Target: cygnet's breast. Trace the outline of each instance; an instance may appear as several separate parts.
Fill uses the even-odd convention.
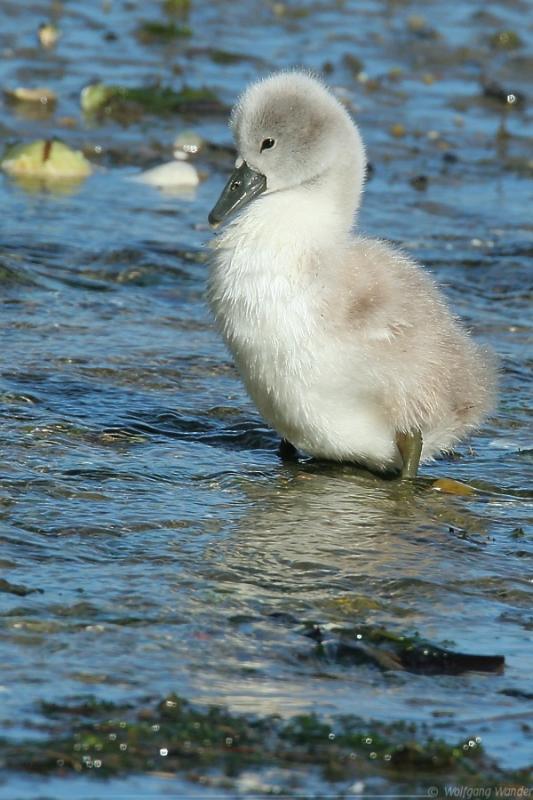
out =
[[[283,436],[307,452],[335,456],[326,449],[332,444],[332,428],[338,427],[339,439],[345,439],[345,430],[351,425],[356,390],[352,376],[346,373],[345,354],[327,312],[327,300],[315,253],[303,244],[297,248],[294,240],[284,248],[272,247],[271,239],[261,244],[257,232],[248,239],[238,235],[239,225],[234,230],[224,234],[215,257],[210,279],[209,297],[218,325],[234,358],[247,390],[263,417]],[[340,421],[346,416],[346,426]]]
[[[296,392],[300,394],[312,381],[317,372],[320,314],[320,300],[313,285],[313,276],[301,269],[301,256],[260,245],[256,238],[245,244],[242,239],[234,246],[229,236],[218,250],[210,278],[209,297],[216,319],[250,393],[263,414],[265,403],[283,402],[281,396]]]

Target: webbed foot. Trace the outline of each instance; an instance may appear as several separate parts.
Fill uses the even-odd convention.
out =
[[[400,452],[403,461],[400,473],[401,479],[411,479],[416,478],[422,449],[422,435],[420,431],[416,431],[409,433],[398,433],[396,436],[396,443]]]
[[[278,450],[278,454],[283,461],[293,461],[297,460],[297,450],[289,441],[285,439],[281,439]]]

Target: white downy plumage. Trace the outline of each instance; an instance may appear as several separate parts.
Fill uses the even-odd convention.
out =
[[[340,461],[355,461],[376,470],[400,469],[402,462],[396,435],[420,430],[423,438],[422,461],[448,449],[481,422],[494,400],[494,372],[491,358],[474,343],[449,310],[430,277],[413,261],[389,244],[351,233],[354,216],[360,203],[365,170],[365,154],[359,132],[346,110],[319,81],[303,73],[280,73],[249,87],[233,111],[231,123],[240,157],[254,171],[266,177],[266,190],[244,207],[216,240],[207,293],[215,318],[250,395],[263,417],[292,445],[313,456]]]

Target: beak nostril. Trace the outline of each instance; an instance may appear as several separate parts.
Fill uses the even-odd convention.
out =
[[[247,204],[266,189],[266,177],[257,171],[252,169],[243,161],[239,167],[235,169],[229,179],[209,217],[210,225],[218,224],[228,216]]]

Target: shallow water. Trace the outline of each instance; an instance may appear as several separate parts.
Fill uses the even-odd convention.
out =
[[[447,740],[477,733],[502,767],[522,767],[532,758],[527,719],[533,712],[531,695],[532,555],[527,379],[531,370],[528,267],[532,246],[530,211],[532,162],[528,160],[528,103],[506,107],[482,96],[481,80],[495,80],[511,93],[525,93],[532,73],[531,30],[522,25],[527,3],[501,0],[482,10],[469,3],[349,2],[307,4],[308,14],[277,14],[270,3],[191,2],[191,38],[164,46],[139,42],[134,31],[142,19],[164,19],[158,3],[102,3],[4,3],[0,40],[2,86],[47,85],[60,96],[56,113],[29,113],[5,104],[0,123],[3,141],[57,136],[85,151],[98,168],[93,176],[71,193],[28,190],[2,176],[0,187],[3,216],[0,267],[2,329],[0,538],[2,577],[30,593],[0,592],[1,727],[12,740],[40,734],[42,699],[64,702],[88,694],[108,700],[139,699],[175,691],[199,704],[218,703],[240,711],[288,716],[313,709],[322,714],[355,713],[369,719],[426,721]],[[397,242],[427,265],[478,339],[491,345],[502,359],[501,400],[497,414],[451,458],[426,466],[412,491],[343,466],[280,463],[276,440],[250,404],[210,320],[203,298],[209,211],[233,162],[225,113],[141,118],[129,124],[84,119],[79,113],[79,91],[95,77],[110,83],[210,86],[228,107],[251,78],[289,64],[321,69],[357,115],[373,169],[359,223],[366,232]],[[317,662],[308,641],[287,617],[329,625],[366,623],[451,644],[453,650],[506,656],[505,674],[420,675]],[[139,170],[170,158],[175,134],[191,127],[210,143],[196,159],[205,179],[193,193],[172,196],[127,180]],[[450,476],[478,488],[472,497],[452,497],[431,490],[431,478]],[[36,46],[36,26],[47,17],[56,19],[64,35],[49,53]],[[486,43],[496,31],[517,30],[524,45],[513,51],[494,50]],[[0,789],[1,797],[31,797],[32,779],[12,775]],[[49,784],[49,795],[91,797],[87,782],[67,790],[76,777]],[[137,777],[123,790],[158,794],[169,790],[168,781]],[[359,57],[369,81],[354,76],[345,56]],[[230,65],[212,59],[215,48],[239,55]],[[423,191],[409,183],[420,174],[429,178]],[[415,14],[426,18],[422,32],[411,19]],[[405,136],[390,135],[396,124],[405,126]]]

